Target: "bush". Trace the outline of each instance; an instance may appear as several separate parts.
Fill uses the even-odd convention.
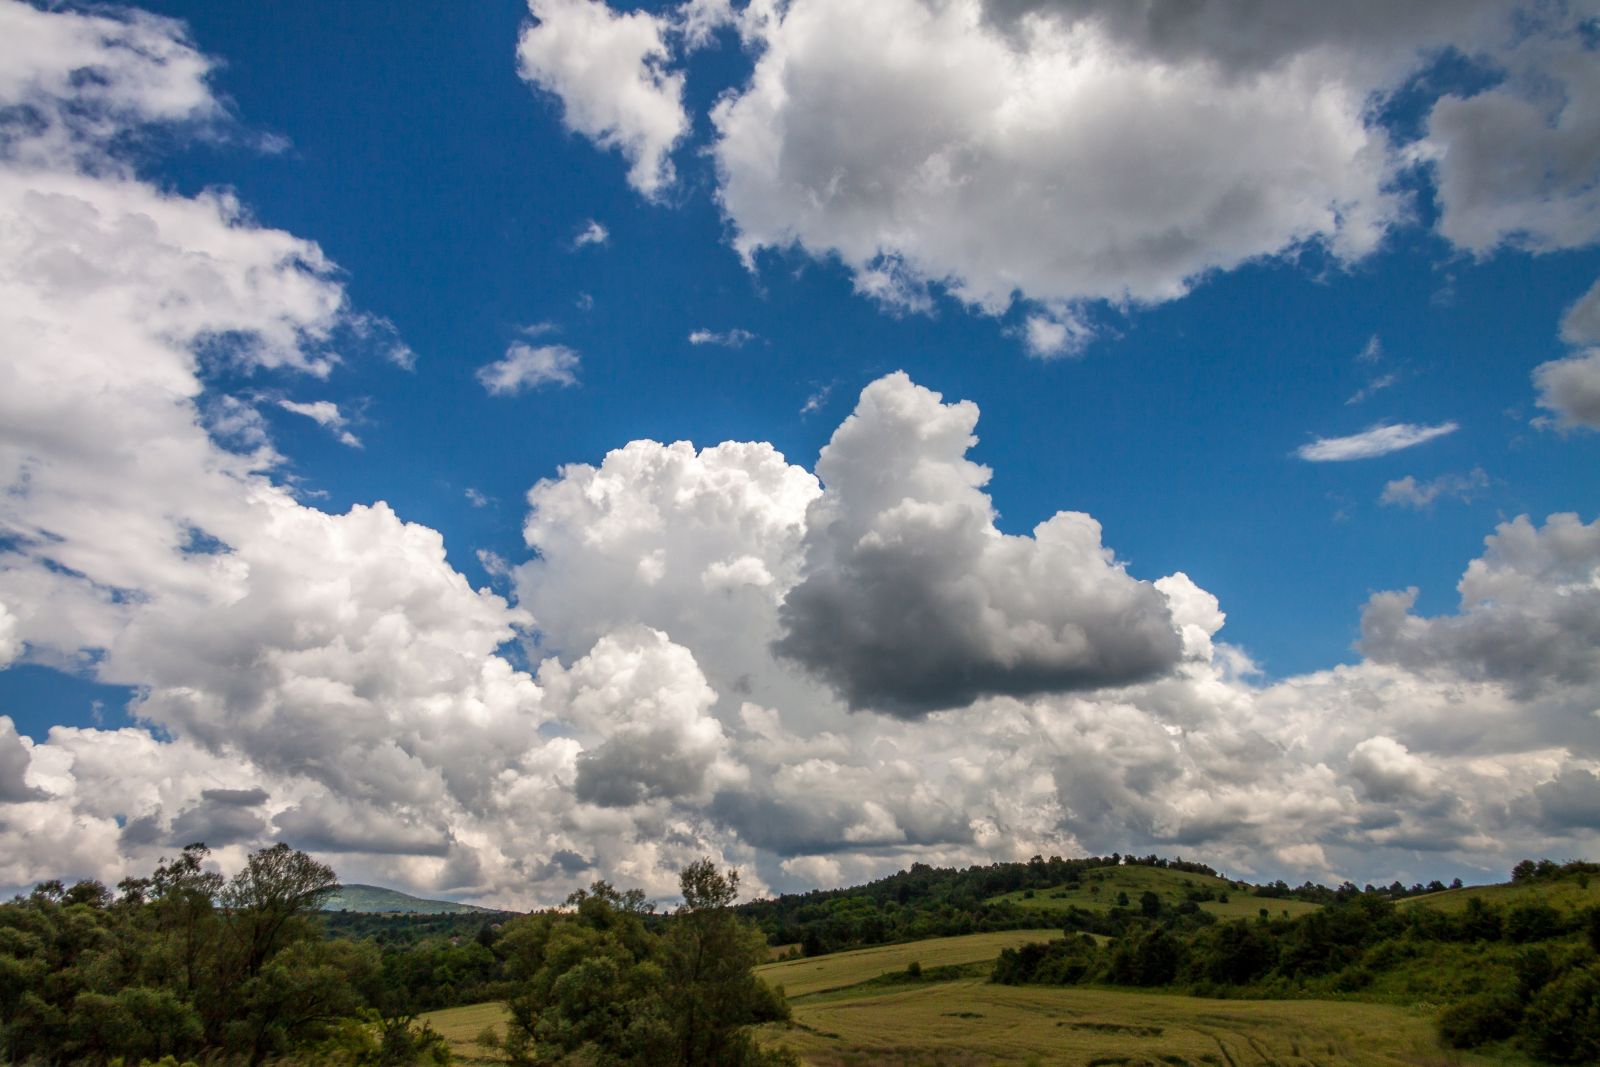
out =
[[[1502,991],[1478,995],[1453,1005],[1441,1014],[1438,1024],[1441,1039],[1452,1048],[1467,1049],[1511,1037],[1516,1031],[1521,1018],[1521,1006],[1517,999],[1509,993]]]
[[[1504,928],[1507,939],[1517,943],[1547,940],[1558,937],[1564,932],[1564,922],[1561,913],[1547,904],[1530,902],[1514,906],[1507,915]]]
[[[1524,1023],[1523,1032],[1529,1048],[1542,1058],[1558,1063],[1592,1063],[1600,1060],[1600,965],[1592,964],[1586,967],[1573,969],[1545,986],[1529,1006]]]

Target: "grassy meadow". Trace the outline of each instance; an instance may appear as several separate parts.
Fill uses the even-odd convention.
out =
[[[765,1027],[765,1039],[790,1044],[811,1067],[986,1067],[1004,1065],[1051,1067],[1387,1067],[1521,1062],[1487,1059],[1440,1048],[1430,1015],[1394,1006],[1354,1002],[1221,1000],[1097,989],[997,986],[978,978],[871,991],[852,997],[797,998],[793,1025]]]
[[[1580,876],[1530,882],[1515,882],[1465,887],[1411,897],[1397,903],[1402,908],[1425,906],[1452,914],[1463,911],[1471,899],[1479,899],[1485,904],[1509,908],[1523,903],[1541,903],[1569,913],[1600,905],[1600,877]]]
[[[1256,918],[1264,907],[1273,916],[1295,917],[1317,909],[1320,905],[1298,900],[1262,898],[1250,895],[1250,886],[1202,874],[1142,865],[1126,865],[1093,869],[1085,873],[1079,883],[1043,889],[1021,890],[988,898],[994,902],[1003,901],[1043,913],[1041,917],[1075,906],[1089,911],[1104,912],[1117,905],[1119,893],[1127,893],[1129,908],[1138,909],[1140,896],[1145,892],[1154,892],[1166,906],[1175,907],[1184,902],[1191,891],[1210,891],[1214,896],[1229,895],[1227,902],[1215,899],[1197,903],[1200,909],[1220,919]]]
[[[766,964],[756,969],[757,974],[771,984],[782,986],[790,999],[858,985],[887,974],[904,971],[914,961],[925,970],[993,962],[1003,949],[1019,947],[1023,944],[1060,937],[1060,930],[1040,929],[977,934],[930,939],[908,943],[873,947]]]
[[[476,1038],[487,1026],[501,1029],[509,1014],[502,1002],[491,1002],[428,1012],[418,1017],[418,1024],[425,1022],[445,1038],[457,1063],[472,1065],[502,1062],[489,1055],[476,1044]]]
[[[1524,1063],[1519,1058],[1488,1058],[1441,1048],[1435,1033],[1432,1008],[1349,1001],[1212,999],[1121,990],[993,985],[978,973],[1004,948],[1059,935],[1053,930],[992,933],[934,939],[765,964],[756,973],[785,987],[794,1013],[793,1024],[764,1027],[762,1040],[790,1045],[810,1067],[1054,1067],[1434,1067]],[[482,1004],[430,1013],[422,1017],[447,1039],[458,1061],[472,1066],[497,1062],[474,1043],[485,1026],[500,1026],[507,1016],[501,1004]],[[939,968],[967,968],[960,978],[938,980]],[[923,980],[907,979],[904,969],[914,961],[923,968]]]

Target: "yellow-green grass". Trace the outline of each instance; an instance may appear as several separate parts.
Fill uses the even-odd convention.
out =
[[[1522,1063],[1504,1058],[1484,1059],[1440,1047],[1431,1014],[1389,1005],[1353,1002],[1220,1000],[1092,989],[999,986],[971,979],[804,1000],[793,1005],[794,1023],[763,1027],[761,1040],[791,1046],[811,1067],[987,1067],[1000,1065],[1062,1067],[1386,1067]]]
[[[1048,914],[1066,911],[1069,905],[1100,913],[1116,906],[1119,892],[1126,892],[1129,902],[1126,906],[1137,911],[1141,895],[1147,891],[1156,893],[1165,906],[1175,907],[1185,901],[1189,890],[1210,890],[1216,895],[1229,894],[1228,902],[1216,900],[1200,902],[1198,907],[1220,919],[1255,918],[1264,907],[1272,917],[1288,916],[1294,917],[1316,910],[1320,905],[1296,900],[1263,898],[1250,895],[1250,886],[1206,875],[1140,865],[1088,869],[1078,884],[1035,889],[1031,898],[1024,891],[1017,891],[990,898]]]
[[[756,969],[757,974],[771,984],[782,986],[790,999],[860,984],[886,974],[902,971],[914,961],[924,969],[980,963],[996,959],[1003,949],[1061,937],[1060,930],[1041,929],[985,933],[923,940],[909,943],[872,947],[807,958],[765,964]]]
[[[1563,911],[1575,911],[1600,905],[1600,876],[1569,875],[1558,879],[1464,887],[1407,898],[1399,903],[1403,907],[1426,906],[1449,912],[1463,911],[1469,900],[1478,899],[1488,904],[1508,907],[1523,903],[1544,903]]]
[[[426,1021],[445,1038],[457,1063],[468,1064],[480,1064],[502,1062],[487,1054],[475,1041],[486,1027],[493,1027],[503,1034],[508,1012],[502,1002],[490,1002],[429,1012],[419,1016],[418,1023]]]

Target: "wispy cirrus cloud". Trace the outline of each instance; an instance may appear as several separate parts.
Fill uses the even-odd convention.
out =
[[[1454,421],[1433,425],[1426,425],[1406,423],[1380,424],[1358,434],[1331,438],[1318,438],[1300,447],[1295,453],[1298,458],[1314,462],[1334,462],[1372,458],[1403,450],[1452,433],[1460,428]]]
[[[1443,497],[1469,502],[1490,484],[1489,476],[1479,467],[1465,474],[1446,473],[1430,480],[1420,482],[1412,475],[1387,482],[1379,498],[1380,504],[1424,510]]]
[[[687,338],[691,345],[700,346],[708,344],[736,348],[743,346],[756,338],[756,334],[741,328],[734,328],[724,331],[714,331],[707,328],[700,328],[691,332]]]
[[[284,410],[308,418],[327,429],[343,444],[349,447],[361,448],[363,442],[348,429],[348,419],[334,402],[325,400],[302,403],[279,398],[277,405]]]

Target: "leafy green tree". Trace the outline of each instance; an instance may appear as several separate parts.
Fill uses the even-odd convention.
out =
[[[676,1034],[677,1062],[682,1067],[720,1067],[769,1062],[742,1028],[755,1024],[789,1018],[784,998],[752,973],[766,957],[766,940],[756,929],[740,921],[729,908],[737,897],[738,871],[720,872],[709,859],[690,863],[679,875],[684,904],[675,914],[666,935],[664,959],[667,982],[667,1015]]]
[[[664,1048],[669,1039],[660,1014],[663,974],[655,958],[658,944],[642,923],[650,908],[639,891],[622,893],[603,881],[568,897],[571,914],[538,914],[508,925],[502,941],[507,953],[507,972],[516,990],[507,1002],[511,1017],[499,1049],[513,1065],[550,1064],[580,1052],[597,1065],[664,1062],[640,1057],[651,1048]]]
[[[269,957],[289,942],[306,935],[305,916],[320,906],[321,902],[340,888],[333,869],[281,843],[250,855],[245,866],[218,895],[226,913],[228,930],[240,952],[239,961],[245,977],[255,977]]]
[[[574,1061],[601,1067],[754,1067],[795,1062],[786,1053],[764,1050],[747,1034],[748,1025],[788,1017],[783,997],[754,976],[753,967],[765,958],[765,938],[729,910],[737,891],[737,874],[719,872],[709,860],[687,866],[679,879],[685,902],[655,934],[645,924],[651,910],[640,891],[620,892],[603,881],[568,898],[571,913],[537,915],[509,924],[500,943],[507,955],[507,971],[517,990],[508,1001],[511,1016],[505,1035],[486,1039],[512,1064],[533,1067]]]

